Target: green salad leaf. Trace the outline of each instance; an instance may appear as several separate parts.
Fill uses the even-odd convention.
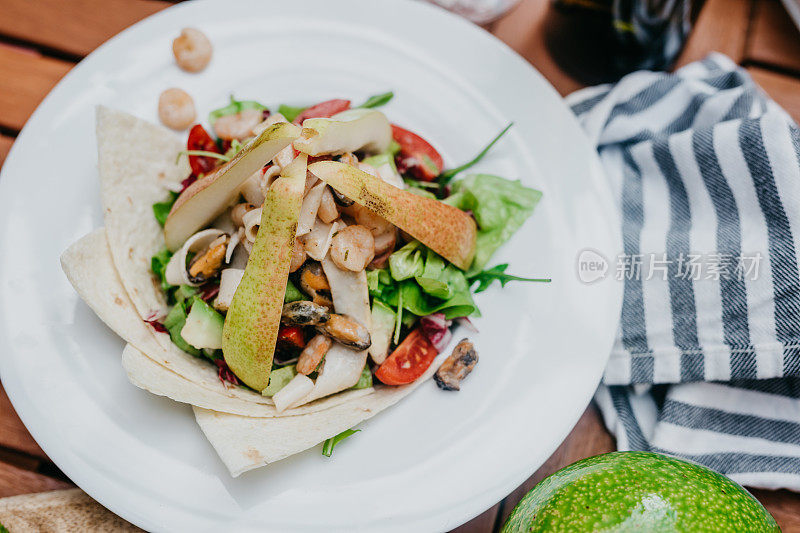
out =
[[[0,533],[10,533],[10,531],[2,524],[0,524]]]
[[[498,280],[503,288],[510,281],[548,282],[552,281],[548,278],[526,278],[504,273],[509,264],[500,264],[471,276],[468,280],[471,287],[476,281],[479,285],[473,292],[477,294],[487,289],[494,280]]]
[[[278,112],[285,117],[287,121],[292,122],[304,111],[307,109],[307,106],[301,107],[297,106],[293,106],[282,104],[279,107]]]
[[[357,107],[360,108],[373,108],[385,105],[393,98],[394,94],[392,91],[370,96],[366,101]]]
[[[485,174],[475,174],[452,183],[453,194],[442,201],[465,211],[472,211],[478,226],[475,260],[466,275],[472,276],[480,272],[498,247],[508,240],[532,213],[541,197],[541,192],[524,186],[518,181],[508,180],[497,176]]]
[[[284,303],[289,303],[302,300],[308,300],[308,297],[303,293],[295,286],[291,280],[287,280],[287,284],[286,288],[285,293]]]
[[[368,273],[368,286],[371,294],[391,307],[404,309],[417,316],[423,316],[437,312],[443,312],[448,319],[475,314],[478,310],[472,299],[467,279],[463,272],[417,241],[413,241],[390,255],[388,270],[375,270]]]
[[[323,447],[322,454],[328,457],[332,455],[334,449],[338,443],[356,433],[362,430],[358,429],[348,429],[325,441]]]
[[[166,267],[173,254],[165,247],[151,258],[151,270],[157,277],[160,281],[162,289],[166,292],[172,287],[165,279],[165,273]]]
[[[231,94],[230,99],[230,103],[226,106],[213,110],[209,113],[208,118],[209,123],[213,125],[216,121],[218,119],[224,116],[235,114],[248,109],[266,110],[268,108],[256,101],[249,100],[241,101],[236,100]]]
[[[167,218],[172,207],[180,194],[170,190],[169,197],[166,201],[154,203],[152,207],[154,215],[160,226],[164,227]]]

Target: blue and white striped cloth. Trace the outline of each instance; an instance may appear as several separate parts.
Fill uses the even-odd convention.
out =
[[[750,486],[800,490],[800,276],[797,269],[800,250],[800,131],[790,116],[760,91],[748,74],[725,56],[715,54],[672,73],[635,72],[615,84],[580,90],[567,99],[599,152],[621,211],[624,254],[617,259],[617,276],[624,285],[624,302],[619,333],[596,398],[608,428],[616,435],[618,448],[657,451],[695,460]]]

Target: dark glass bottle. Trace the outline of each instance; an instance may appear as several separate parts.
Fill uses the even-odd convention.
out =
[[[545,30],[545,41],[549,51],[559,65],[569,74],[580,81],[589,84],[613,81],[632,71],[643,69],[652,70],[666,70],[673,64],[684,45],[692,25],[702,4],[702,0],[553,0],[547,15]]]

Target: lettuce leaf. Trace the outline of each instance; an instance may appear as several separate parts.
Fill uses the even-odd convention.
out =
[[[478,310],[472,299],[469,282],[463,272],[417,241],[413,241],[394,253],[389,257],[389,269],[370,271],[367,276],[370,293],[391,307],[396,307],[402,303],[402,308],[418,316],[424,316],[436,312],[443,312],[448,319],[475,314]]]
[[[518,181],[514,181],[487,174],[475,174],[452,183],[452,194],[444,202],[465,211],[471,211],[477,222],[478,230],[475,259],[466,276],[473,276],[482,270],[496,250],[513,235],[531,214],[541,197],[541,192],[524,186]]]

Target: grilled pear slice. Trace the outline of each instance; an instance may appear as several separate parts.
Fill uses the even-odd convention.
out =
[[[384,114],[378,111],[370,109],[352,109],[337,114],[330,118],[317,118],[307,119],[303,122],[302,137],[293,142],[295,149],[311,156],[316,156],[332,154],[340,154],[362,150],[371,153],[385,152],[392,140],[392,133],[390,123]]]
[[[301,130],[298,126],[286,122],[274,124],[244,146],[231,160],[212,173],[200,179],[183,191],[174,204],[167,218],[164,229],[166,245],[172,251],[177,250],[195,232],[208,224],[223,212],[237,196],[240,186],[256,171],[273,158],[276,154],[294,141],[300,134]]]
[[[384,218],[463,270],[467,270],[471,264],[475,253],[477,229],[476,224],[472,217],[459,209],[436,200],[422,197],[398,188],[352,166],[332,161],[323,161],[310,164],[307,170],[339,192]]]
[[[268,387],[272,363],[280,322],[297,224],[305,186],[307,157],[302,153],[282,171],[281,176],[270,186],[263,205],[260,226],[242,279],[231,302],[223,328],[222,348],[225,361],[238,378],[255,390],[262,391]]]

